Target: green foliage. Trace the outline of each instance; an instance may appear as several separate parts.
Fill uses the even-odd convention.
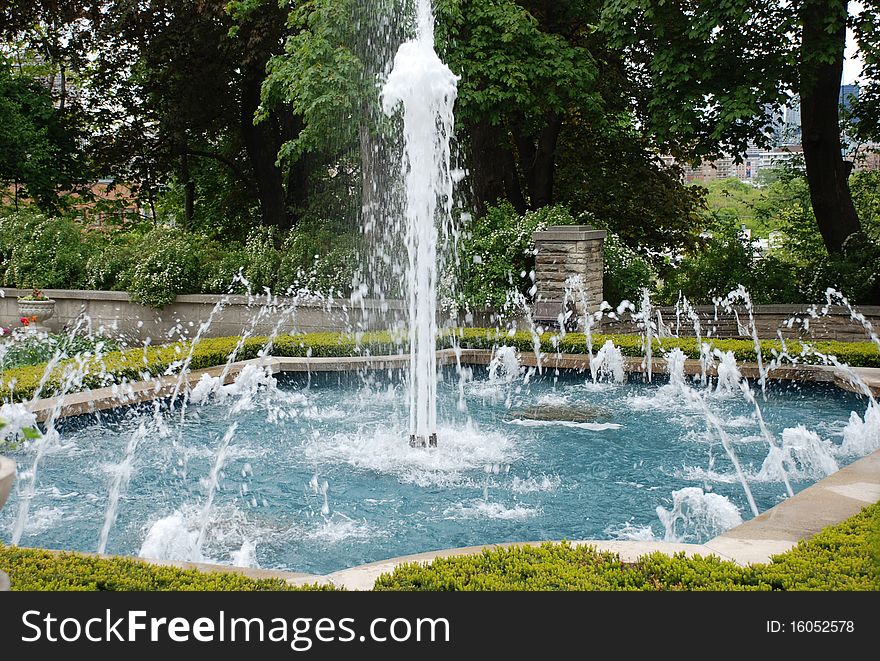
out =
[[[43,365],[53,358],[57,353],[62,359],[71,358],[78,354],[92,354],[99,352],[117,351],[120,347],[117,342],[108,338],[65,334],[36,334],[25,331],[15,333],[11,338],[7,337],[0,350],[0,371],[17,367]]]
[[[99,289],[129,292],[133,301],[156,308],[164,307],[181,294],[204,293],[246,293],[247,287],[235,277],[241,272],[253,292],[260,293],[266,288],[282,293],[289,288],[346,294],[351,290],[353,273],[358,261],[356,255],[357,237],[343,225],[312,220],[285,234],[275,228],[257,227],[250,231],[244,244],[228,240],[212,239],[200,233],[164,226],[129,226],[104,232],[84,230],[80,220],[74,217],[49,218],[27,209],[17,212],[0,213],[0,276],[5,285],[23,288]]]
[[[500,311],[507,306],[509,291],[518,291],[530,296],[529,291],[534,283],[531,276],[534,270],[534,254],[533,233],[551,226],[577,224],[581,219],[574,218],[565,207],[548,207],[520,216],[509,202],[502,202],[497,206],[489,207],[483,217],[473,222],[469,233],[460,245],[460,257],[463,273],[460,303],[475,309],[493,308]]]
[[[655,136],[664,153],[691,158],[712,157],[721,153],[744,154],[750,141],[766,142],[769,137],[767,109],[786,102],[786,84],[793,84],[796,79],[793,35],[798,35],[797,12],[773,0],[723,0],[695,3],[678,0],[607,0],[603,5],[602,29],[608,33],[614,47],[625,53],[637,84],[633,89],[640,120],[650,135]]]
[[[56,209],[59,203],[58,193],[60,188],[70,188],[83,176],[85,168],[77,148],[79,134],[72,112],[54,108],[51,92],[38,79],[14,73],[11,62],[0,51],[0,188],[2,192],[0,198],[13,197],[17,206],[19,197],[34,199],[43,209]],[[22,186],[23,191],[11,193],[6,186]]]
[[[82,288],[86,280],[86,261],[94,254],[99,239],[94,235],[84,231],[75,221],[64,217],[48,217],[30,210],[24,210],[0,215],[0,253],[2,257],[3,283],[8,286],[23,288]]]
[[[121,232],[115,234],[105,245],[102,250],[94,252],[89,258],[85,266],[85,284],[86,289],[103,290],[116,290],[127,291],[130,287],[134,269],[140,255],[139,247],[143,239],[143,235],[138,232]]]
[[[791,276],[796,292],[793,297],[802,300],[821,300],[827,287],[833,287],[841,291],[855,304],[872,304],[880,302],[880,267],[877,262],[880,251],[880,222],[872,211],[880,184],[880,178],[866,173],[858,173],[852,178],[854,203],[865,213],[864,231],[850,236],[844,244],[842,253],[829,255],[819,232],[811,206],[809,189],[802,172],[794,167],[781,170],[756,206],[756,216],[776,228],[776,234],[771,234],[772,256],[790,266]]]
[[[9,575],[12,589],[16,591],[272,591],[299,591],[332,590],[332,587],[311,585],[297,587],[289,585],[282,579],[251,579],[236,573],[213,572],[208,573],[195,570],[156,565],[129,558],[103,558],[72,553],[4,546],[0,543],[0,569]]]
[[[657,157],[650,140],[641,134],[628,110],[613,117],[609,110],[600,126],[579,117],[571,119],[562,131],[557,159],[556,188],[558,200],[570,207],[575,214],[582,211],[590,212],[602,227],[616,234],[623,243],[644,255],[651,254],[656,262],[660,253],[692,248],[705,224],[703,209],[705,203],[703,188],[681,185],[682,173],[678,167],[666,167]]]
[[[617,554],[597,551],[591,547],[549,543],[536,547],[517,546],[483,551],[479,554],[436,559],[429,564],[412,563],[403,565],[377,579],[374,589],[380,591],[497,591],[613,590],[670,591],[864,590],[880,590],[880,567],[877,563],[876,531],[880,525],[880,503],[869,507],[847,521],[824,530],[810,540],[801,541],[796,548],[772,559],[770,563],[741,567],[713,556],[686,558],[683,553],[671,557],[660,553],[644,556],[634,563],[624,563]]]
[[[23,366],[0,371],[0,399],[22,401],[33,396],[41,381],[45,381],[43,397],[59,392],[66,371],[72,368],[83,371],[82,389],[102,387],[128,380],[137,381],[177,371],[188,356],[192,370],[224,365],[241,338],[233,337],[202,339],[194,348],[186,342],[109,352],[99,358],[89,358],[83,363],[71,360],[61,361],[49,375],[45,373],[46,365]],[[396,355],[406,350],[405,338],[386,332],[376,332],[353,336],[341,333],[316,333],[280,336],[273,341],[269,355],[287,357],[341,357],[371,355]],[[464,328],[454,331],[457,344],[463,348],[486,349],[507,345],[525,352],[533,351],[532,335],[526,332],[510,333],[496,329]],[[818,342],[812,345],[815,350],[853,366],[880,367],[880,351],[872,342]],[[580,333],[569,333],[561,338],[556,334],[546,333],[540,337],[542,351],[554,354],[558,351],[579,356],[586,353],[586,337]],[[599,346],[611,339],[626,357],[641,357],[643,353],[641,337],[633,335],[594,335],[594,346]],[[678,347],[690,358],[700,358],[700,348],[694,338],[654,338],[655,354]],[[731,351],[739,362],[755,361],[754,344],[748,340],[715,340],[710,345],[724,352]],[[236,360],[256,359],[267,346],[267,337],[249,337],[236,354]],[[777,341],[761,341],[764,357],[781,352],[783,346]],[[803,351],[803,344],[792,341],[787,343],[788,354],[798,356]],[[438,349],[452,346],[451,333],[438,338]],[[820,359],[807,355],[800,360],[805,363],[821,363]]]
[[[681,263],[667,271],[659,299],[667,303],[675,301],[680,291],[691,301],[708,301],[725,296],[739,285],[746,286],[755,304],[778,303],[796,303],[801,301],[793,268],[772,254],[759,256],[753,243],[744,237],[735,219],[728,216],[718,216],[709,230],[710,234],[701,249],[685,256]]]
[[[179,230],[168,228],[156,228],[145,235],[140,247],[140,254],[132,272],[128,292],[133,302],[153,307],[160,308],[172,302],[178,294],[199,293],[201,273],[198,255],[198,246],[193,237]]]
[[[563,113],[575,105],[584,117],[596,116],[601,108],[595,85],[598,74],[597,62],[578,34],[572,37],[565,33],[570,21],[576,24],[582,16],[568,17],[564,8],[542,22],[542,12],[510,0],[443,0],[436,3],[438,18],[438,40],[446,45],[446,60],[452,71],[460,75],[458,112],[463,121],[483,121],[496,125],[522,114],[527,124],[543,122],[546,113]]]
[[[310,0],[294,4],[288,19],[291,33],[285,43],[285,53],[274,57],[269,61],[262,91],[262,103],[258,117],[263,120],[268,118],[270,109],[289,104],[304,121],[303,130],[283,145],[279,155],[282,160],[295,161],[305,153],[352,140],[358,124],[350,119],[361,115],[361,107],[369,93],[370,85],[363,73],[363,63],[354,51],[354,39],[351,30],[354,26],[355,4],[350,0]]]
[[[792,551],[773,557],[771,564],[755,566],[754,572],[758,580],[769,585],[774,589],[795,590],[880,590],[880,503],[865,508],[861,513],[837,525],[825,529],[809,540],[802,540]]]
[[[755,208],[762,203],[767,194],[766,189],[744,183],[735,177],[707,182],[705,186],[706,194],[706,203],[708,210],[718,216],[735,218],[758,236],[766,237],[772,227],[767,223],[770,219],[761,217]],[[762,174],[768,171],[762,170]]]
[[[853,174],[850,179],[850,188],[864,232],[875,241],[880,241],[880,170],[860,171]]]
[[[461,347],[489,349],[499,346],[513,346],[524,352],[533,352],[533,339],[530,333],[522,331],[511,334],[506,331],[493,329],[465,328],[455,332]],[[880,349],[871,342],[841,342],[821,341],[809,344],[816,351],[826,355],[832,355],[851,366],[880,367]],[[563,353],[577,355],[586,353],[586,336],[581,333],[569,333],[560,338],[556,333],[544,333],[540,338],[542,351],[555,354],[557,350]],[[624,356],[641,358],[644,354],[641,337],[636,335],[611,335],[593,334],[593,346],[600,346],[610,340],[619,348]],[[755,362],[755,346],[751,340],[729,339],[703,339],[709,341],[712,347],[724,352],[731,351],[739,362]],[[654,338],[654,355],[679,347],[688,358],[696,359],[700,358],[700,349],[695,338]],[[783,347],[778,340],[762,340],[760,344],[765,357],[780,353]],[[789,356],[800,356],[805,345],[797,341],[787,341],[786,346]],[[822,363],[816,356],[805,355],[800,360],[805,363]]]
[[[616,303],[626,300],[634,301],[639,300],[643,289],[652,289],[656,276],[650,263],[635,251],[622,242],[616,234],[609,232],[604,243],[604,274],[603,291],[604,299]]]
[[[243,274],[250,284],[253,291],[260,292],[267,288],[275,288],[281,257],[275,246],[277,233],[274,228],[257,227],[250,232],[244,247]]]
[[[343,293],[351,291],[353,276],[358,260],[357,243],[358,237],[349,231],[325,222],[305,223],[294,232],[290,233],[282,246],[278,277],[279,289],[291,288],[295,290],[304,289],[326,293]]]

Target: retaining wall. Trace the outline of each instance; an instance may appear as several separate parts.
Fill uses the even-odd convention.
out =
[[[154,343],[196,335],[200,325],[215,315],[204,337],[236,336],[249,327],[266,299],[242,296],[194,295],[179,296],[174,303],[159,311],[133,303],[125,292],[66,290],[46,290],[46,294],[56,301],[55,315],[46,323],[54,331],[79,323],[90,324],[93,330],[139,342],[150,338]],[[315,332],[353,330],[382,330],[401,324],[405,316],[405,302],[366,300],[362,306],[352,307],[348,300],[329,302],[299,302],[294,306],[290,299],[278,299],[278,305],[263,312],[254,327],[254,334],[269,334],[278,327],[281,332]],[[865,341],[868,337],[862,325],[852,320],[849,311],[840,307],[831,308],[827,317],[810,319],[805,305],[769,305],[755,307],[755,322],[761,338],[774,338],[779,330],[784,337],[820,340]],[[743,337],[747,332],[748,317],[745,310],[739,309],[739,323],[735,315],[717,312],[712,306],[696,307],[700,317],[703,336],[724,338]],[[31,292],[7,287],[0,301],[0,326],[20,327],[16,297]],[[674,308],[662,307],[655,310],[655,321],[663,324],[670,332],[693,337],[693,323],[683,317],[677,322]],[[627,315],[617,320],[604,319],[599,331],[607,333],[631,333],[639,331]],[[536,308],[535,320],[549,328],[555,325],[558,313],[554,306],[551,314],[542,315],[540,303]],[[497,323],[490,314],[472,316],[465,320],[466,325],[492,327]],[[860,310],[880,333],[880,306],[867,306]],[[228,300],[221,310],[214,312],[216,304],[223,298]],[[520,319],[517,327],[525,328]],[[801,322],[809,318],[807,327]],[[789,325],[791,319],[799,320]]]

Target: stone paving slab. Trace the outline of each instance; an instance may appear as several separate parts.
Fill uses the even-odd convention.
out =
[[[16,476],[16,463],[6,457],[0,456],[0,509],[4,505],[11,490]]]

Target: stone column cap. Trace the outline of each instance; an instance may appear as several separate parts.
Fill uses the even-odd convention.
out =
[[[533,234],[533,239],[535,242],[542,241],[571,241],[604,240],[607,236],[606,230],[597,230],[589,225],[563,225],[549,227],[542,231],[538,231]]]

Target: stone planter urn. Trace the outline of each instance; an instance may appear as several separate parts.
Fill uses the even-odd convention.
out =
[[[28,327],[36,330],[45,331],[49,330],[43,323],[54,315],[56,301],[51,299],[43,300],[25,300],[20,298],[18,301],[18,310],[20,318],[25,318],[29,320]]]
[[[14,461],[0,455],[0,508],[2,508],[6,501],[11,490],[14,480],[16,472],[16,465]],[[8,576],[0,570],[0,591],[8,591],[10,587]]]

